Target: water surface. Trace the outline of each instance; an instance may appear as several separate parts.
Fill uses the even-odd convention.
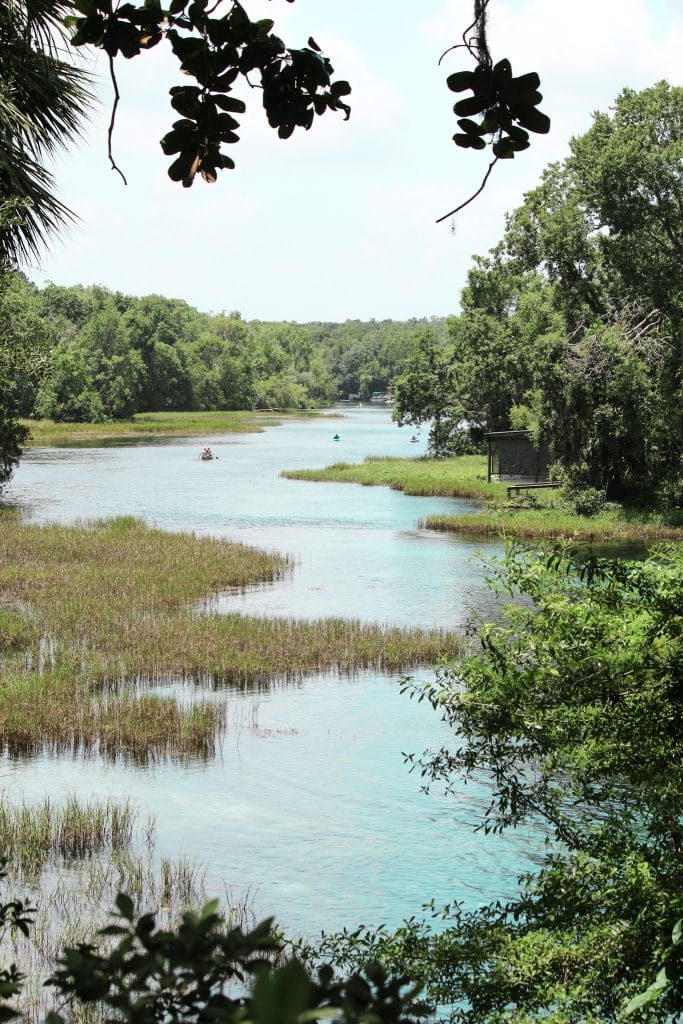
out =
[[[25,761],[5,757],[0,764],[0,784],[15,795],[64,797],[69,791],[129,795],[157,815],[160,853],[189,855],[207,865],[209,885],[219,891],[224,882],[238,893],[253,893],[258,913],[276,913],[292,930],[308,933],[363,921],[397,924],[434,896],[439,904],[462,898],[471,905],[507,893],[540,840],[522,834],[496,839],[472,832],[489,797],[485,784],[464,788],[455,800],[421,792],[419,776],[408,774],[402,753],[441,745],[450,738],[434,712],[400,695],[398,678],[369,674],[351,680],[317,675],[298,685],[276,686],[257,693],[230,691],[230,726],[217,759],[187,764],[164,762],[147,768],[99,760],[41,757]],[[418,520],[431,514],[472,509],[472,503],[453,499],[409,497],[390,488],[288,481],[278,474],[285,468],[324,466],[335,460],[360,461],[367,455],[415,455],[424,450],[424,441],[411,445],[409,428],[398,430],[384,409],[344,410],[343,419],[289,420],[260,434],[207,437],[113,447],[30,450],[6,495],[30,518],[45,523],[134,513],[164,528],[236,539],[293,555],[297,563],[288,579],[221,596],[216,607],[258,614],[298,617],[338,616],[412,626],[462,628],[473,615],[491,616],[496,610],[483,580],[482,544],[417,527]],[[218,457],[211,463],[200,462],[198,452],[209,443]],[[483,550],[487,556],[500,550],[490,542]]]

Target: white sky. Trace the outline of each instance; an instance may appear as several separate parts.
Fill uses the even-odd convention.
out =
[[[445,77],[470,65],[468,57],[450,55],[437,67],[439,55],[459,38],[471,15],[470,0],[253,0],[248,9],[275,19],[276,30],[290,45],[301,46],[312,34],[341,77],[353,84],[351,121],[329,113],[285,142],[267,127],[257,91],[247,97],[252,109],[243,120],[240,142],[228,149],[238,169],[221,173],[215,186],[199,181],[188,191],[166,178],[167,160],[157,142],[178,116],[168,105],[167,88],[183,82],[171,59],[156,50],[117,67],[122,97],[115,139],[115,156],[130,182],[126,188],[109,166],[105,144],[110,97],[105,60],[98,58],[103,108],[87,127],[83,141],[59,162],[56,174],[62,199],[80,216],[80,224],[54,243],[41,265],[23,268],[36,283],[99,284],[131,294],[158,293],[184,299],[206,312],[239,309],[246,318],[299,320],[394,319],[454,313],[473,253],[485,253],[502,235],[505,213],[518,206],[546,164],[566,156],[568,139],[589,129],[592,110],[607,109],[623,86],[641,89],[661,79],[683,85],[683,0],[491,0],[489,38],[494,59],[509,57],[516,75],[537,69],[541,77],[542,110],[553,119],[550,136],[532,136],[532,149],[497,166],[483,195],[457,217],[457,230],[433,223],[477,188],[490,154],[459,150],[451,140],[457,125]]]

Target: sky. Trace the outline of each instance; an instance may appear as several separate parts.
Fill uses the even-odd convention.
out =
[[[127,187],[109,167],[106,136],[112,95],[105,60],[99,54],[94,69],[99,101],[80,141],[60,158],[54,171],[60,197],[78,216],[78,223],[55,239],[40,263],[22,268],[37,284],[98,284],[136,296],[154,293],[185,300],[206,313],[239,310],[246,319],[297,321],[426,317],[455,314],[473,254],[484,254],[502,237],[506,214],[519,206],[547,164],[567,156],[569,139],[590,129],[592,111],[607,110],[623,87],[642,89],[661,79],[683,85],[683,0],[490,0],[489,43],[494,59],[509,57],[515,75],[538,70],[544,100],[539,106],[553,120],[549,136],[532,136],[532,149],[496,166],[484,193],[452,222],[434,223],[478,188],[490,155],[461,150],[451,141],[457,126],[446,76],[472,66],[463,50],[438,60],[471,20],[470,0],[246,0],[250,13],[274,19],[276,32],[291,46],[303,46],[311,34],[334,65],[336,76],[352,83],[350,121],[329,112],[288,140],[279,140],[267,124],[256,91],[250,93],[238,143],[227,148],[237,170],[222,172],[214,186],[198,180],[190,190],[170,181],[159,142],[177,116],[168,103],[168,88],[185,81],[161,46],[117,67],[121,100],[114,139],[115,158],[128,179]]]

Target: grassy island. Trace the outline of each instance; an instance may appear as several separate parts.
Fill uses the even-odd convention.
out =
[[[289,569],[288,559],[240,544],[153,529],[130,517],[87,525],[28,525],[6,514],[0,535],[0,742],[4,749],[28,753],[45,748],[95,750],[113,757],[210,756],[225,725],[227,696],[219,693],[221,685],[259,685],[321,671],[349,673],[372,668],[396,671],[431,662],[444,653],[457,651],[459,640],[440,631],[391,628],[335,619],[297,621],[218,614],[210,609],[210,599],[223,590],[275,579]],[[182,699],[153,691],[156,684],[185,684]]]
[[[469,498],[483,505],[482,511],[429,517],[420,524],[428,528],[477,536],[505,535],[522,539],[566,539],[580,541],[630,541],[683,540],[683,510],[673,510],[667,513],[633,507],[611,507],[593,516],[576,514],[571,501],[560,491],[551,490],[534,492],[533,496],[507,500],[506,484],[486,482],[486,458],[477,455],[440,459],[369,458],[362,464],[337,463],[319,470],[284,471],[283,475],[290,479],[386,486],[403,491],[408,495]]]
[[[277,425],[282,415],[264,412],[232,411],[208,412],[139,412],[127,420],[113,420],[101,423],[57,422],[46,419],[21,421],[30,431],[27,447],[50,446],[64,446],[113,441],[120,442],[194,436],[202,436],[226,433],[249,433],[260,432],[268,426]]]

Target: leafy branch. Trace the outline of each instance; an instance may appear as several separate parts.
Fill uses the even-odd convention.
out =
[[[164,153],[175,158],[168,170],[170,178],[190,188],[198,174],[208,183],[216,182],[218,171],[235,167],[234,160],[223,151],[225,146],[239,142],[237,114],[244,114],[247,104],[230,93],[241,78],[254,88],[249,76],[256,71],[268,122],[284,140],[298,127],[309,130],[315,118],[328,111],[342,111],[347,120],[351,111],[344,99],[352,91],[347,81],[333,80],[334,69],[312,37],[305,48],[291,49],[272,31],[274,23],[270,19],[252,20],[238,0],[232,0],[226,13],[214,16],[219,4],[209,5],[209,0],[172,0],[168,9],[161,6],[160,0],[148,0],[142,5],[130,3],[117,4],[109,0],[72,0],[65,23],[73,32],[71,41],[74,46],[91,45],[106,51],[113,69],[113,61],[119,54],[128,60],[164,41],[169,44],[183,74],[194,79],[196,84],[177,86],[170,90],[172,108],[181,116],[160,142]],[[110,148],[119,92],[113,74],[115,97],[108,139],[111,164],[119,173]]]
[[[437,224],[453,216],[473,201],[484,189],[494,167],[500,159],[513,159],[515,154],[530,148],[529,132],[545,134],[550,130],[550,119],[537,108],[543,97],[538,90],[541,80],[535,71],[514,78],[510,61],[505,58],[494,64],[490,53],[486,36],[486,19],[489,0],[474,0],[474,21],[463,32],[462,43],[449,48],[441,57],[439,63],[450,52],[465,48],[475,62],[475,70],[465,70],[453,73],[447,79],[448,88],[457,94],[471,89],[472,95],[459,100],[454,105],[459,131],[452,138],[460,148],[480,150],[490,146],[493,156],[480,186],[470,197],[455,208],[437,219]]]

